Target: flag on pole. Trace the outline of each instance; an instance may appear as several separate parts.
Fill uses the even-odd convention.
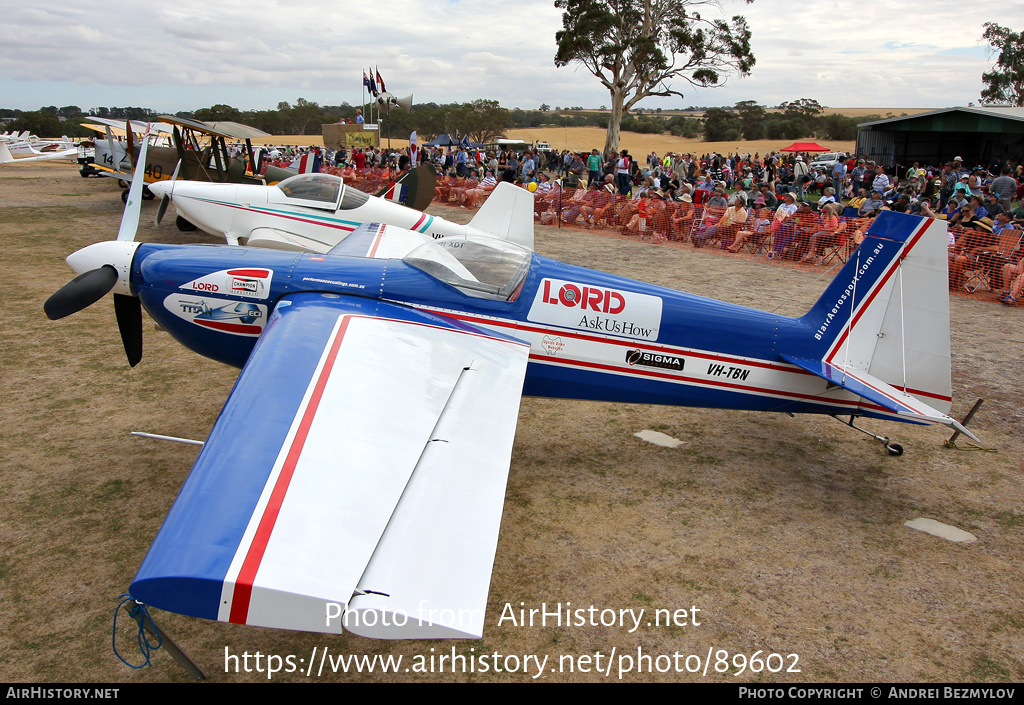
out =
[[[410,167],[415,168],[418,163],[418,154],[417,131],[413,130],[410,135]]]
[[[380,92],[386,92],[385,84],[378,70],[376,73],[376,80],[380,87]]]
[[[375,83],[373,78],[374,74],[373,70],[371,68],[367,86],[369,91],[375,98],[378,94],[378,90]]]

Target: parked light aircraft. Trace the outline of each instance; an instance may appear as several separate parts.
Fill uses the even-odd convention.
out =
[[[93,141],[95,151],[92,159],[84,158],[79,160],[81,167],[80,173],[85,177],[92,175],[110,176],[128,184],[133,178],[133,147],[129,147],[129,138],[134,143],[136,135],[149,134],[150,148],[161,147],[167,149],[171,144],[172,125],[164,123],[149,123],[132,120],[120,120],[90,116],[91,122],[81,125],[97,133]],[[154,181],[154,171],[151,167],[143,171],[147,182]]]
[[[78,147],[69,147],[54,151],[39,151],[26,143],[20,143],[26,146],[17,150],[21,156],[15,157],[12,151],[15,147],[9,147],[7,143],[0,141],[0,164],[23,163],[57,160],[75,160],[78,155]]]
[[[946,414],[951,402],[945,222],[886,211],[877,218],[861,246],[806,315],[792,319],[547,259],[511,242],[468,234],[437,239],[389,225],[360,225],[327,254],[250,248],[136,243],[138,191],[130,199],[118,240],[90,245],[67,258],[78,276],[44,305],[51,319],[75,313],[113,291],[118,324],[132,365],[142,356],[142,307],[172,336],[197,353],[244,369],[129,590],[135,598],[153,607],[209,619],[271,627],[391,638],[480,637],[521,395],[831,415],[945,424],[972,435]]]
[[[263,178],[252,174],[249,165],[258,163],[251,142],[251,138],[269,136],[263,131],[233,122],[209,123],[171,116],[161,116],[158,123],[91,118],[100,125],[85,125],[105,134],[105,138],[96,138],[95,164],[83,165],[82,174],[98,173],[131,183],[138,136],[148,131],[151,136],[143,175],[146,185],[170,180],[177,170],[183,178],[204,181],[259,184],[264,182]],[[245,141],[245,158],[231,157],[227,139]],[[269,167],[266,176],[271,182],[293,175],[294,171]],[[127,199],[127,189],[122,196]]]
[[[205,123],[201,121],[162,115],[160,123],[125,122],[124,140],[115,138],[110,120],[104,120],[106,139],[97,138],[95,164],[83,164],[82,174],[99,173],[117,178],[128,184],[132,179],[134,154],[137,150],[135,133],[166,134],[172,136],[173,146],[147,145],[147,161],[143,173],[147,187],[143,192],[143,198],[152,198],[155,190],[149,187],[157,184],[176,180],[179,175],[188,182],[223,183],[258,187],[277,183],[298,173],[296,169],[272,166],[261,167],[262,153],[251,145],[251,139],[269,135],[258,129],[232,122]],[[431,201],[436,175],[431,168],[424,166],[401,175],[391,189],[395,195],[391,200],[423,211]],[[244,140],[244,157],[231,157],[226,139]],[[195,225],[186,217],[177,218],[177,226],[183,230],[195,230]],[[125,189],[121,197],[126,201],[129,191]],[[171,195],[173,188],[159,191]],[[382,196],[390,189],[386,188],[376,195]],[[161,217],[166,207],[166,201],[161,207]]]
[[[372,196],[343,183],[341,177],[325,174],[299,174],[271,186],[173,181],[151,185],[150,190],[162,198],[162,210],[168,198],[174,204],[180,217],[211,234],[225,237],[231,245],[245,239],[248,245],[278,249],[327,253],[364,223],[379,222],[440,238],[470,234],[499,237],[533,249],[533,197],[529,192],[509,184],[499,184],[469,225],[459,225],[399,204],[388,198]],[[429,165],[421,165],[413,174],[424,172],[429,176],[411,180],[428,197],[433,195],[434,173]]]

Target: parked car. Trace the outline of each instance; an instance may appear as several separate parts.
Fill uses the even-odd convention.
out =
[[[848,154],[841,152],[819,154],[810,163],[808,168],[823,170],[827,170],[830,174],[832,168],[834,168],[837,162],[848,159]]]

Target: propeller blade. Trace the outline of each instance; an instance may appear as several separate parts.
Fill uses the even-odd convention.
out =
[[[118,280],[118,273],[116,268],[110,265],[105,265],[100,268],[88,271],[75,278],[52,295],[44,304],[44,310],[49,319],[56,320],[67,316],[86,308],[100,299],[112,289]]]
[[[141,211],[142,192],[145,187],[145,179],[144,174],[146,167],[146,157],[149,144],[150,127],[148,124],[146,131],[141,141],[138,158],[133,174],[131,185],[128,194],[125,210],[123,214],[118,234],[116,239],[133,241],[136,235]]]
[[[114,294],[114,307],[119,330],[129,364],[132,368],[139,363],[142,357],[143,335],[142,310],[140,301],[137,297],[121,294]]]
[[[161,200],[155,220],[155,225],[159,226],[166,211],[171,198],[173,194],[174,183],[177,179],[183,161],[179,159],[171,177],[171,187],[169,193],[164,194]]]
[[[165,193],[161,199],[155,219],[155,225],[159,226],[170,202],[170,195]]]

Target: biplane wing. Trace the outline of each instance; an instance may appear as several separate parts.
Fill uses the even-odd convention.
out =
[[[404,306],[358,297],[302,292],[279,302],[130,589],[133,596],[151,606],[204,618],[271,627],[324,632],[349,631],[378,638],[480,637],[529,349],[527,343]],[[211,318],[210,325],[263,329],[266,307],[255,306],[237,320]]]

